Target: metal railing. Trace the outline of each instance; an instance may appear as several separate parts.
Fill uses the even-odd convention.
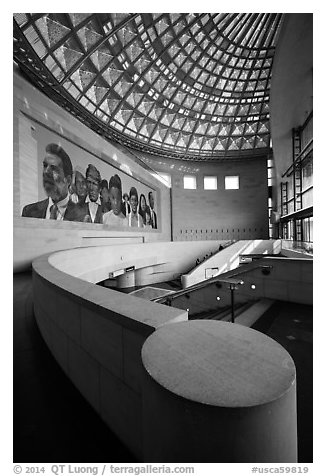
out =
[[[243,279],[236,279],[235,276],[243,275],[248,272],[258,268],[264,269],[269,272],[273,265],[266,265],[259,264],[252,266],[250,265],[246,270],[245,267],[237,268],[237,272],[236,272],[230,277],[226,277],[222,278],[217,276],[203,281],[187,288],[182,290],[176,291],[171,294],[166,295],[151,299],[151,301],[162,304],[166,304],[168,306],[172,306],[172,301],[182,296],[185,296],[208,286],[219,283],[222,284],[228,284],[231,295],[231,322],[235,323],[234,322],[234,291],[239,288],[236,287],[244,284]]]

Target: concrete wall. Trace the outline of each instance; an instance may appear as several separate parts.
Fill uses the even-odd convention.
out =
[[[296,461],[295,369],[290,357],[279,345],[256,331],[250,331],[253,338],[264,342],[252,348],[247,360],[242,357],[248,348],[248,329],[238,326],[228,329],[237,339],[230,344],[230,333],[218,349],[222,349],[221,356],[216,351],[216,340],[220,334],[220,322],[201,321],[200,342],[185,339],[175,347],[175,338],[180,323],[187,320],[187,312],[107,289],[93,284],[98,275],[116,270],[116,259],[124,266],[131,260],[131,252],[136,264],[138,256],[151,259],[158,255],[162,261],[165,253],[167,263],[172,255],[176,270],[189,263],[193,253],[208,250],[211,245],[207,242],[167,243],[81,248],[59,252],[37,258],[33,263],[34,312],[40,331],[51,352],[63,370],[94,409],[133,453],[138,461],[156,461],[156,455],[161,462],[194,461],[193,448],[183,437],[175,447],[181,429],[192,442],[196,441],[196,462],[259,462]],[[172,353],[165,354],[162,363],[163,375],[181,382],[186,398],[180,400],[178,391],[171,388],[167,394],[162,381],[158,396],[152,393],[153,385],[149,364],[154,363],[156,379],[161,349],[155,345],[155,357],[145,358],[147,374],[144,368],[141,352],[146,339],[156,331],[174,325],[170,332]],[[263,359],[257,359],[256,350],[266,349],[267,340],[277,347],[277,357],[273,364],[273,377],[268,369],[269,389],[264,378],[257,384],[256,375],[265,376]],[[237,362],[232,365],[239,370],[238,384],[243,386],[243,376],[250,377],[255,384],[249,383],[254,392],[245,392],[245,405],[233,380],[234,372],[224,370],[229,361],[228,355],[237,356]],[[192,377],[180,379],[175,364],[167,373],[165,364],[171,362],[171,354],[192,373]],[[240,435],[247,434],[259,441],[259,445],[237,446],[235,451],[232,442]],[[196,379],[205,380],[205,385],[195,385],[198,390],[214,401],[189,396]],[[217,389],[221,381],[228,401],[221,401]],[[230,435],[217,446],[211,443],[222,433]],[[189,323],[193,336],[198,339],[197,324]],[[207,427],[207,421],[212,422],[204,440],[198,438]],[[195,427],[188,401],[195,408]],[[217,367],[223,372],[223,378],[216,378]],[[241,432],[238,431],[238,414],[242,423]],[[182,423],[173,423],[177,414]],[[279,443],[281,437],[287,442],[285,446]],[[274,412],[269,409],[277,401]],[[279,381],[281,371],[281,385],[273,385]],[[261,432],[261,422],[267,431]],[[182,426],[183,415],[187,424]],[[157,249],[150,254],[151,246]],[[189,356],[184,356],[184,346]],[[179,410],[175,414],[175,402]],[[234,412],[235,420],[229,418]],[[170,428],[166,432],[166,421]]]
[[[240,255],[243,254],[255,253],[266,254],[278,254],[281,250],[281,240],[241,240],[232,244],[206,260],[188,273],[181,276],[181,280],[183,288],[186,288],[213,276],[207,276],[207,272],[211,269],[215,276],[238,267],[240,263]]]
[[[143,385],[144,419],[144,440],[145,461],[149,462],[236,463],[297,462],[297,432],[295,366],[288,352],[276,342],[259,332],[234,324],[204,320],[194,320],[164,326],[154,332],[146,341],[142,350],[142,361],[148,373]]]
[[[229,277],[239,280],[243,279],[244,284],[238,285],[234,293],[234,301],[236,305],[246,303],[249,301],[264,299],[277,300],[310,305],[313,305],[313,264],[312,260],[285,258],[275,258],[267,257],[241,266],[220,275],[221,279]],[[219,311],[231,305],[231,298],[230,285],[227,283],[213,283],[197,290],[173,299],[171,305],[176,308],[180,309],[187,310],[190,316],[199,313],[207,311]],[[264,274],[262,266],[272,266],[268,274]],[[251,285],[255,285],[254,290]]]
[[[157,171],[170,174],[172,181],[172,218],[173,240],[234,239],[268,239],[268,191],[266,157],[248,158],[241,160],[226,160],[213,163],[193,162],[189,163],[170,159],[146,157],[146,162]],[[224,178],[229,175],[240,175],[240,190],[225,190]],[[183,175],[197,175],[197,190],[183,190]],[[217,176],[217,190],[204,190],[204,178],[206,176]]]
[[[129,154],[116,147],[89,129],[71,115],[62,109],[22,78],[16,67],[14,71],[13,100],[13,175],[14,179],[13,196],[14,230],[14,271],[20,271],[30,267],[33,259],[47,252],[61,249],[72,248],[81,246],[109,244],[117,240],[121,242],[133,240],[137,242],[169,241],[171,239],[170,190],[146,170],[130,158]],[[20,194],[21,186],[28,186],[28,181],[33,176],[36,181],[39,171],[33,169],[28,157],[34,157],[37,152],[37,145],[31,134],[31,127],[27,128],[24,113],[34,118],[46,127],[59,132],[66,131],[72,136],[80,139],[80,143],[86,145],[88,150],[95,153],[105,161],[107,157],[113,157],[118,167],[122,164],[127,165],[135,176],[140,177],[155,189],[159,198],[156,205],[161,225],[159,230],[147,231],[135,231],[109,230],[102,225],[72,222],[58,222],[52,223],[48,220],[21,217],[21,205]],[[21,164],[23,159],[25,165],[23,171]]]
[[[177,242],[133,244],[104,246],[91,248],[78,248],[55,253],[49,257],[49,262],[58,269],[65,273],[92,283],[101,282],[109,277],[109,273],[125,269],[133,266],[135,270],[135,285],[146,285],[173,279],[177,277],[182,273],[194,267],[197,256],[202,256],[208,253],[216,252],[223,241],[204,241],[202,242]]]
[[[270,103],[270,112],[271,132],[275,165],[275,185],[278,191],[274,196],[278,201],[278,208],[280,197],[279,184],[281,180],[281,176],[292,162],[292,128],[301,127],[313,109],[313,15],[310,13],[286,14],[283,27],[281,31],[273,62]]]
[[[175,320],[187,320],[187,313],[143,300],[94,285],[68,275],[51,266],[47,255],[36,260],[33,264],[34,313],[41,333],[50,350],[64,371],[94,409],[135,455],[138,460],[142,460],[143,455],[142,440],[142,403],[140,382],[142,377],[141,348],[147,337],[159,326]]]
[[[248,264],[242,265],[239,269],[225,273],[224,277],[236,275],[237,278],[244,280],[244,284],[238,288],[235,294],[240,300],[242,295],[247,299],[265,298],[311,305],[313,304],[313,261],[309,259],[300,259],[275,257],[267,257]],[[271,266],[269,274],[265,274],[260,266]],[[250,288],[254,283],[255,289]],[[228,290],[225,295],[230,295]],[[223,287],[227,288],[227,286],[223,284]]]

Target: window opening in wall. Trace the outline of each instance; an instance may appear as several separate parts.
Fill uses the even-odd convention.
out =
[[[273,196],[273,192],[274,170],[274,161],[272,157],[269,157],[267,161],[267,174],[268,180],[267,178],[268,192],[268,235],[270,239],[273,238],[273,228],[272,219],[273,202],[272,200]]]
[[[239,189],[239,176],[225,176],[225,189]]]
[[[204,176],[204,190],[217,190],[217,177],[215,176]]]
[[[196,177],[197,176],[191,175],[185,175],[183,178],[184,185],[184,189],[191,189],[193,190],[197,188]]]
[[[313,145],[312,112],[303,125],[292,130],[292,164],[283,172],[282,177],[285,180],[281,182],[281,202],[280,206],[281,216],[281,223],[279,227],[279,234],[281,238],[293,241],[293,248],[304,248],[310,252],[313,248],[312,232],[313,180]]]

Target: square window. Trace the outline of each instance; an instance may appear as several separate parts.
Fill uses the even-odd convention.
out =
[[[185,175],[183,179],[184,181],[184,189],[191,189],[193,190],[197,188],[196,183],[196,176],[190,175]]]
[[[217,177],[215,176],[204,176],[204,190],[217,190]]]
[[[225,189],[239,189],[239,176],[225,176]]]

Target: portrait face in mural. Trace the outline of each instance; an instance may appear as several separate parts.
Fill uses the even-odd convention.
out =
[[[86,171],[87,188],[90,201],[95,202],[98,200],[100,192],[101,175],[100,174],[96,167],[91,164],[90,163]]]
[[[105,213],[111,210],[112,207],[111,206],[110,198],[109,187],[108,183],[106,179],[103,179],[100,185],[100,194],[101,202],[103,213]]]
[[[103,203],[109,203],[110,201],[110,194],[107,186],[105,186],[101,188],[101,199]]]
[[[110,190],[110,199],[113,212],[115,215],[119,215],[121,211],[122,197],[121,192],[122,191],[115,187],[112,187]]]
[[[154,196],[152,192],[149,192],[148,196],[150,209],[151,216],[152,222],[152,227],[153,229],[157,229],[157,216],[155,211],[154,210]]]
[[[146,206],[145,213],[145,225],[150,226],[152,226],[152,222],[151,217],[150,210],[149,206]]]
[[[76,193],[78,197],[79,201],[83,201],[85,198],[87,194],[87,183],[85,178],[81,172],[77,171],[75,173],[75,187]]]
[[[55,204],[67,197],[68,191],[69,186],[71,182],[71,174],[65,174],[64,165],[63,161],[58,155],[53,152],[49,152],[47,151],[43,161],[43,186],[46,193],[52,199]]]
[[[129,196],[130,196],[129,201],[131,208],[132,212],[135,213],[137,212],[138,201],[138,197],[137,193],[134,193],[131,189]]]
[[[113,214],[117,216],[120,215],[122,206],[122,186],[120,177],[116,174],[110,178],[109,185],[109,197],[111,204]]]
[[[152,192],[149,192],[149,196],[148,194],[150,208],[153,209],[154,207],[154,197]]]
[[[144,195],[142,194],[141,193],[139,201],[140,207],[140,211],[142,211],[145,215],[146,205],[147,207],[146,200],[146,199]]]

